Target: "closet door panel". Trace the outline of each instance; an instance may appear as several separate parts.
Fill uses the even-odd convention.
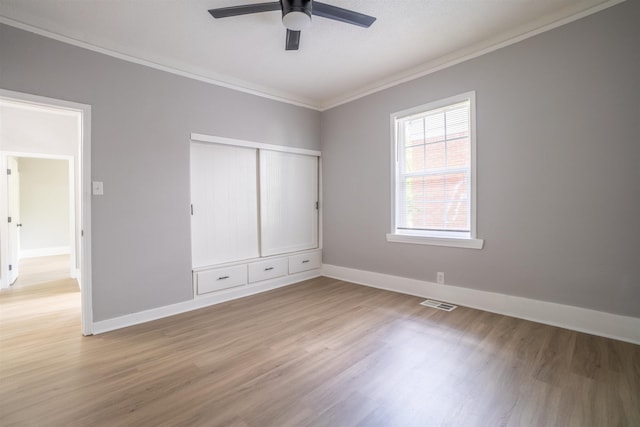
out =
[[[318,247],[318,160],[316,156],[266,150],[260,150],[260,192],[261,256],[268,256]]]
[[[191,197],[193,208],[191,227],[193,268],[259,257],[257,182],[257,149],[215,144],[191,142]]]

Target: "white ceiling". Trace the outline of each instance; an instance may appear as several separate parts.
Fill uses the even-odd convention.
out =
[[[316,17],[310,27],[302,32],[299,51],[284,51],[285,32],[279,11],[213,20],[207,9],[242,4],[267,2],[259,0],[0,0],[0,21],[76,44],[208,81],[321,110],[445,66],[615,4],[623,0],[322,0],[326,3],[377,17],[377,21],[368,29]]]

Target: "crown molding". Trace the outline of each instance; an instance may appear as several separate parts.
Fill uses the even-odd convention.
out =
[[[9,18],[0,15],[0,23],[68,44],[95,52],[103,54],[122,60],[191,79],[241,92],[277,101],[315,110],[319,110],[319,106],[311,101],[299,98],[292,94],[277,92],[268,88],[255,85],[248,82],[240,81],[227,76],[215,76],[217,77],[206,76],[136,57],[98,46],[66,36]]]
[[[334,98],[324,103],[318,107],[320,111],[325,111],[401,84],[420,78],[514,44],[596,13],[628,0],[610,0],[606,2],[568,16],[564,16],[559,12],[556,16],[551,18],[551,23],[541,24],[533,29],[525,27],[520,27],[503,36],[503,40],[496,42],[482,42],[439,58],[398,74],[383,79],[352,92],[344,96]]]
[[[491,41],[480,43],[452,53],[403,72],[372,83],[342,96],[320,102],[238,80],[228,76],[206,76],[125,54],[101,47],[2,16],[0,16],[0,23],[4,24],[72,45],[120,59],[195,80],[268,99],[318,111],[325,111],[387,89],[428,75],[511,45],[591,15],[621,3],[627,0],[610,0],[585,10],[574,13],[569,16],[563,16],[562,12],[558,12],[555,16],[547,17],[531,30],[531,24],[524,27],[520,27],[502,36],[502,40],[495,41],[495,37]]]

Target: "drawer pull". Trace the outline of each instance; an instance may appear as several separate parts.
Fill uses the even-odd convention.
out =
[[[302,262],[303,264],[306,263],[310,262],[310,260],[306,259],[308,260],[303,260]]]
[[[218,280],[224,280],[229,278],[229,276],[222,276],[217,279]]]
[[[268,267],[263,270],[265,271],[269,271],[274,269],[274,267]]]

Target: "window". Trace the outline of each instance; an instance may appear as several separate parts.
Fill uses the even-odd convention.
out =
[[[471,92],[397,113],[392,115],[393,143],[393,161],[394,179],[393,186],[392,231],[387,236],[387,241],[473,248],[482,249],[483,241],[476,238],[475,161],[475,93]]]

